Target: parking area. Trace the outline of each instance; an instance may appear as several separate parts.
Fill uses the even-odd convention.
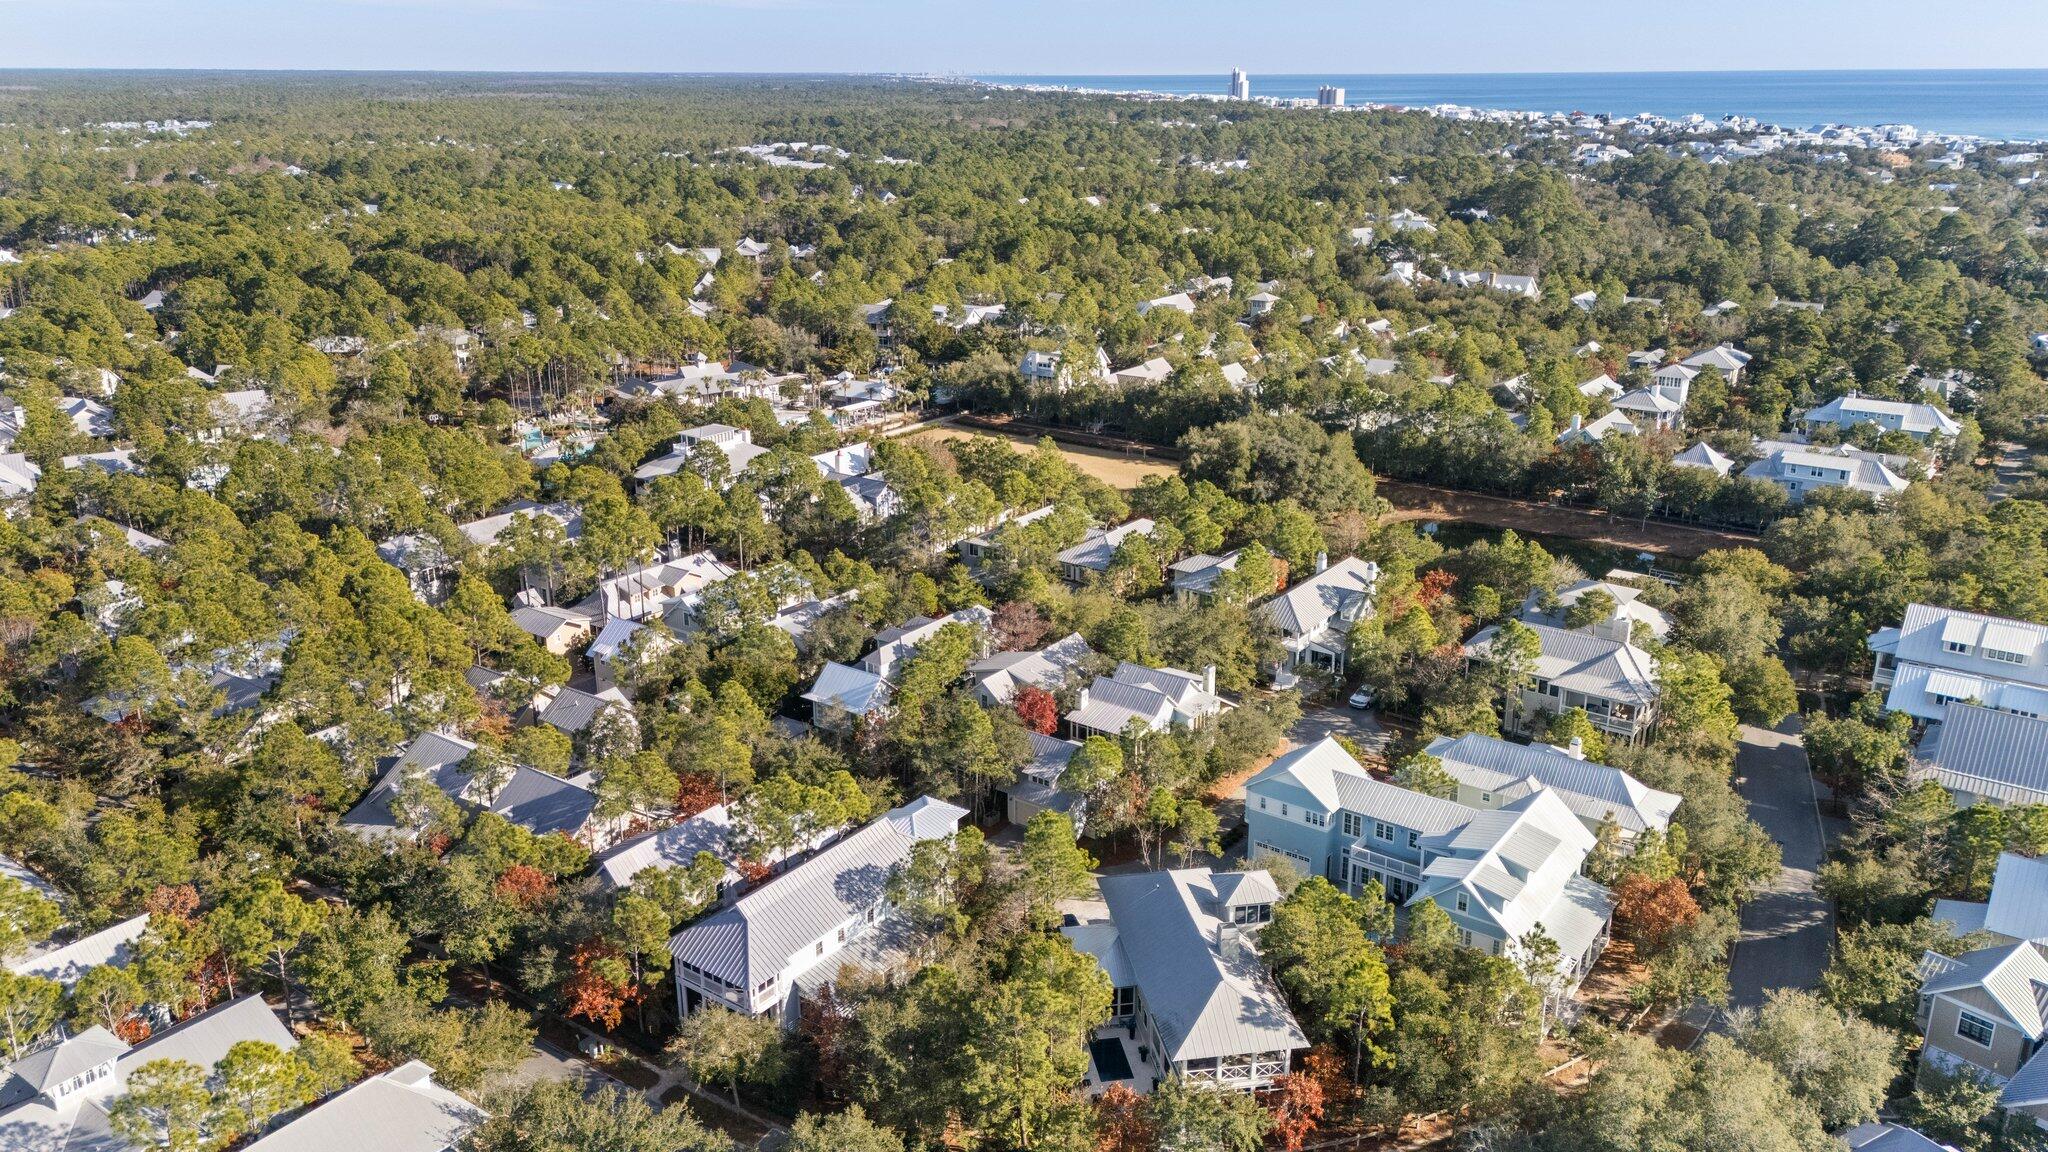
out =
[[[1327,736],[1344,736],[1369,752],[1383,753],[1391,738],[1370,710],[1355,710],[1340,704],[1333,706],[1320,705],[1305,707],[1300,719],[1287,734],[1290,744],[1297,747],[1317,742]]]

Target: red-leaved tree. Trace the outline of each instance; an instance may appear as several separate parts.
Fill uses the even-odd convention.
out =
[[[1096,1100],[1097,1152],[1151,1152],[1155,1147],[1154,1133],[1146,1113],[1146,1100],[1121,1082],[1110,1085]]]
[[[1614,889],[1616,903],[1614,921],[1617,932],[1646,955],[1660,953],[1670,946],[1679,932],[1693,924],[1701,914],[1700,908],[1684,882],[1677,878],[1657,880],[1633,874],[1621,880]]]
[[[1034,685],[1027,684],[1019,687],[1013,698],[1013,706],[1020,720],[1029,730],[1045,735],[1051,735],[1056,731],[1059,717],[1057,701],[1051,693]]]
[[[499,895],[522,908],[530,907],[548,895],[554,883],[545,873],[528,865],[515,863],[506,868],[496,882],[496,889]]]
[[[1300,1152],[1309,1136],[1316,1132],[1325,1110],[1325,1095],[1322,1083],[1312,1075],[1290,1074],[1276,1080],[1274,1086],[1261,1094],[1261,1099],[1269,1111],[1271,1118],[1270,1134],[1286,1152]]]
[[[579,945],[570,956],[572,973],[562,987],[567,1006],[565,1015],[580,1016],[605,1029],[617,1028],[621,1020],[624,1008],[639,998],[640,990],[631,984],[628,967],[616,948],[600,940],[591,940]]]

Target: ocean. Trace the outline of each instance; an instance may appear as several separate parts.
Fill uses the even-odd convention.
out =
[[[1251,75],[1252,95],[1312,99],[1324,83],[1346,89],[1347,103],[1389,103],[1416,107],[1446,103],[1473,107],[1546,112],[1723,116],[1736,113],[1792,129],[1830,123],[1858,126],[1909,124],[1926,131],[2012,140],[2048,140],[2048,69],[1996,70],[1450,74]],[[1173,94],[1225,94],[1228,70],[1206,75],[975,76],[987,82],[1055,85],[1117,91],[1149,91]]]

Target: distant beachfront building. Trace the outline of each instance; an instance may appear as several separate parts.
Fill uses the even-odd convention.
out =
[[[1248,73],[1241,69],[1233,69],[1231,74],[1229,92],[1230,98],[1237,100],[1250,100],[1250,83]]]
[[[1345,88],[1325,85],[1318,88],[1318,106],[1323,107],[1344,107],[1346,102],[1346,93]]]

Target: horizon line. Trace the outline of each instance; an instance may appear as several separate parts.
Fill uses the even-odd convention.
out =
[[[242,65],[80,66],[3,65],[0,75],[23,73],[74,74],[194,74],[482,76],[781,78],[842,78],[947,81],[998,77],[1016,79],[1162,79],[1229,74],[1229,69],[1125,72],[1043,72],[945,71],[906,69],[870,71],[823,70],[625,70],[509,68],[303,67]],[[1905,73],[2048,74],[2048,67],[1979,67],[1913,66],[1866,68],[1701,68],[1513,71],[1491,70],[1345,72],[1333,70],[1306,72],[1246,70],[1249,75],[1301,79],[1324,77],[1647,76],[1715,75],[1887,75]]]

